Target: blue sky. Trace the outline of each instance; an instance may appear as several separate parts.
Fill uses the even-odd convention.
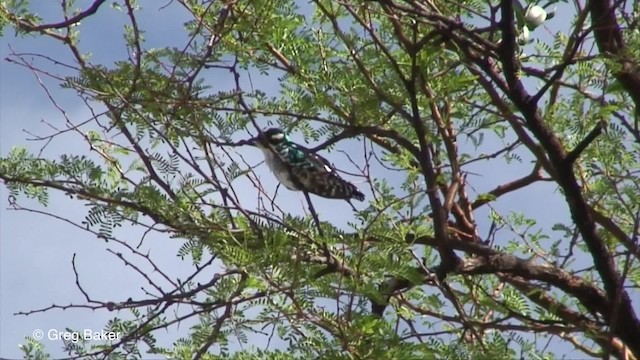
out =
[[[36,329],[102,329],[114,313],[81,309],[53,310],[26,316],[18,316],[13,313],[46,307],[54,303],[60,305],[85,303],[84,297],[76,287],[70,259],[75,255],[81,283],[92,297],[101,300],[124,300],[130,297],[143,297],[139,288],[147,283],[106,250],[113,246],[59,220],[32,213],[7,210],[7,190],[0,186],[0,358],[15,358],[21,355],[18,345]],[[42,120],[61,126],[65,119],[51,103],[28,69],[2,61],[0,70],[0,154],[5,155],[14,145],[22,145],[37,153],[43,143],[24,140],[30,137],[23,129],[40,134],[52,132]],[[92,52],[92,62],[107,64],[126,56],[121,33],[126,17],[105,5],[97,14],[82,23],[80,48]],[[525,191],[507,195],[495,204],[495,208],[505,214],[512,209],[517,209],[526,215],[537,219],[539,226],[549,230],[551,224],[568,219],[565,205],[551,183],[537,183]],[[183,22],[188,20],[187,14],[175,5],[163,10],[144,4],[146,8],[139,16],[140,27],[144,29],[147,48],[184,44]],[[530,157],[525,156],[525,162],[506,165],[500,161],[482,162],[468,168],[471,183],[479,193],[490,190],[499,184],[524,176],[531,171]],[[176,256],[181,241],[156,236],[145,240],[144,247],[156,263],[176,277],[186,277],[193,269],[189,260],[183,261]],[[67,50],[52,40],[37,37],[15,38],[9,29],[0,41],[0,56],[4,59],[13,51],[52,54],[62,59],[68,59]],[[322,218],[344,226],[352,217],[350,207],[344,202],[315,198],[314,203]],[[77,121],[90,117],[89,112],[71,91],[61,89],[48,80],[47,84],[70,118]],[[87,211],[86,206],[55,193],[51,198],[49,212],[82,221]],[[85,153],[88,145],[71,134],[53,141],[44,152],[48,158],[67,152]],[[277,202],[292,214],[301,214],[303,210],[303,195],[280,188]],[[34,2],[32,9],[47,21],[59,21],[59,5],[54,2]],[[253,74],[252,81],[254,86],[270,94],[278,94],[277,76],[266,77]],[[232,79],[228,74],[210,72],[205,78],[218,86],[229,86]],[[339,167],[348,170],[350,166],[343,154],[334,151],[325,155]],[[257,171],[267,189],[275,189],[276,181],[262,165]],[[136,244],[142,233],[140,229],[125,228],[117,234]],[[487,207],[476,213],[482,236],[486,235],[489,224],[484,216],[488,212]],[[260,152],[254,149],[242,149],[252,166],[262,160]],[[166,341],[173,341],[189,327],[187,322],[171,333],[159,336]],[[61,343],[45,340],[46,349],[53,355],[61,356]],[[487,153],[499,149],[500,144],[489,140],[481,151]],[[344,142],[340,147],[351,152],[360,150],[357,142]],[[248,204],[254,202],[254,193],[248,192],[243,200]],[[88,1],[80,1],[78,5],[83,8]],[[300,140],[299,134],[294,134],[294,138]]]

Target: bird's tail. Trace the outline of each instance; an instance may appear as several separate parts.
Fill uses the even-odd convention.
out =
[[[320,184],[319,188],[320,192],[318,195],[329,198],[343,199],[348,200],[353,198],[364,202],[365,196],[363,193],[359,191],[357,187],[349,182],[339,177],[334,175],[334,176],[329,177],[328,181],[324,182],[324,184]]]

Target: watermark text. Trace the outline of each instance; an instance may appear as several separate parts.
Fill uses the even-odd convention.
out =
[[[52,329],[45,331],[41,329],[35,329],[32,334],[32,337],[36,340],[41,340],[45,339],[52,341],[61,341],[59,340],[75,343],[82,341],[118,341],[121,337],[121,333],[117,332],[104,330],[96,331],[89,329],[84,329],[81,331],[72,331]]]

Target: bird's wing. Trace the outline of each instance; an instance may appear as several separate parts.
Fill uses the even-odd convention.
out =
[[[298,153],[294,155],[294,159],[299,161],[294,161],[294,165],[302,167],[312,172],[316,172],[328,174],[333,174],[339,177],[336,170],[333,166],[328,160],[304,147],[296,144],[294,144],[292,148]]]
[[[309,189],[314,189],[313,193],[323,197],[332,198],[348,199],[353,198],[362,201],[364,200],[364,194],[359,191],[356,186],[345,180],[339,175],[334,167],[328,160],[304,147],[297,145],[295,150],[299,152],[299,157],[304,159],[297,168],[301,170],[300,172],[296,171],[295,164],[293,171],[299,182]]]

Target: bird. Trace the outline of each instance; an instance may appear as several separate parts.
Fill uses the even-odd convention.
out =
[[[290,190],[311,193],[325,198],[346,200],[355,199],[364,202],[365,196],[356,186],[342,178],[328,160],[302,146],[291,141],[286,132],[279,128],[269,128],[248,141],[252,145],[260,149],[264,155],[266,164],[281,184]]]

